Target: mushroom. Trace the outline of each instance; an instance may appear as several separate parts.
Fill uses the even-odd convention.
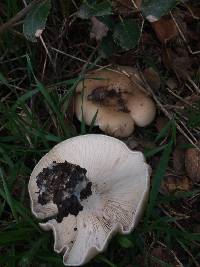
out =
[[[121,141],[112,137],[101,135],[87,134],[89,135],[80,136],[69,139],[62,142],[57,145],[44,156],[35,167],[31,175],[28,187],[31,201],[31,206],[32,212],[37,218],[47,220],[39,225],[45,230],[53,230],[54,238],[54,250],[59,253],[64,253],[63,260],[64,264],[68,266],[78,266],[87,262],[100,252],[104,251],[111,237],[116,233],[128,234],[134,229],[141,216],[147,200],[149,188],[150,167],[145,162],[144,155],[140,152],[132,151]]]
[[[147,94],[144,89],[142,82],[136,69],[129,67],[119,67],[120,72],[115,70],[96,70],[88,73],[83,81],[79,82],[76,89],[75,108],[76,117],[81,121],[83,119],[87,126],[92,124],[94,116],[97,114],[94,125],[97,126],[108,134],[118,137],[128,137],[134,130],[134,124],[140,127],[144,127],[150,124],[154,119],[156,111],[155,105],[151,98]]]

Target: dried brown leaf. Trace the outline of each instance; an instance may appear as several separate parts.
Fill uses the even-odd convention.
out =
[[[168,118],[162,116],[158,116],[160,117],[157,117],[155,125],[158,132],[162,132],[161,131],[166,125],[169,121]]]
[[[191,58],[185,49],[184,51],[180,49],[176,51],[178,53],[173,52],[171,48],[167,48],[164,50],[163,57],[163,62],[167,69],[172,70],[174,71],[176,75],[179,80],[188,80],[188,77],[192,75],[193,72],[192,67],[192,63],[193,63]]]
[[[190,148],[186,151],[185,158],[185,167],[188,175],[192,180],[192,181],[196,183],[200,182],[200,151],[196,148]]]
[[[186,176],[178,176],[172,175],[168,175],[166,176],[165,176],[161,184],[161,192],[165,195],[169,195],[167,194],[172,193],[178,191],[186,191],[186,192],[191,190],[192,186],[191,180]]]
[[[150,68],[146,68],[143,72],[144,75],[151,88],[157,90],[160,88],[161,84],[160,78],[158,73],[151,67]]]
[[[159,39],[161,43],[165,44],[168,41],[174,39],[178,36],[178,31],[176,26],[171,17],[165,16],[163,17],[157,21],[151,23],[152,26],[156,34],[158,39]]]
[[[173,253],[167,248],[165,247],[159,246],[152,249],[151,254],[150,267],[162,267],[163,265],[163,264],[159,262],[159,260],[170,265],[175,267],[179,267],[182,266],[181,262],[178,260],[174,253]],[[158,261],[155,260],[158,259]]]
[[[176,172],[176,173],[180,174],[178,173],[183,173],[184,171],[185,166],[184,162],[185,158],[185,154],[183,150],[183,149],[176,147],[173,152],[173,165],[174,169]]]
[[[134,11],[136,12],[141,11],[142,0],[114,0],[116,1],[112,1],[112,4],[115,10],[120,14],[124,16],[129,15]]]

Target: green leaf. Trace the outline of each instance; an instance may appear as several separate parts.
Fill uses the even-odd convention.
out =
[[[124,236],[118,236],[118,242],[122,248],[126,248],[126,249],[130,248],[134,246],[131,240]]]
[[[112,8],[110,3],[108,2],[110,1],[102,1],[98,3],[95,3],[95,1],[91,2],[92,1],[87,1],[87,3],[83,4],[79,9],[76,14],[79,17],[83,19],[88,19],[93,16],[103,16],[112,14]]]
[[[142,13],[143,13],[145,17],[152,16],[156,18],[157,19],[161,18],[162,16],[167,14],[171,9],[175,7],[177,1],[175,0],[143,0],[142,5]]]
[[[102,17],[98,17],[98,20],[105,24],[109,29],[109,30],[113,30],[115,26],[115,21],[112,16],[100,16]]]
[[[49,0],[45,0],[35,5],[26,16],[24,22],[23,28],[23,32],[26,38],[31,41],[34,42],[36,42],[36,34],[38,30],[42,30],[42,32],[45,28],[47,18],[50,11],[51,5],[51,1]]]
[[[99,54],[104,58],[110,57],[114,53],[115,49],[115,44],[112,37],[112,34],[109,32],[102,40],[99,50]]]
[[[140,35],[140,30],[137,23],[132,19],[128,19],[124,21],[122,21],[116,25],[114,31],[113,36],[115,41],[120,44],[121,47],[127,50],[134,48],[138,43],[138,42]]]

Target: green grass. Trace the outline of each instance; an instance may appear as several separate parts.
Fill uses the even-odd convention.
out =
[[[13,266],[63,266],[61,257],[53,252],[53,238],[51,233],[45,233],[38,227],[37,220],[35,220],[30,211],[27,187],[29,176],[35,164],[40,158],[46,152],[57,143],[71,136],[79,134],[74,129],[69,127],[62,112],[63,104],[67,98],[65,94],[61,98],[54,90],[49,90],[41,83],[36,78],[33,72],[31,62],[27,55],[29,71],[33,76],[29,90],[19,94],[14,90],[8,101],[0,104],[0,120],[2,127],[1,132],[5,134],[0,137],[1,168],[0,171],[1,180],[0,199],[0,249],[1,253],[0,266],[8,267]],[[150,241],[153,242],[161,241],[167,246],[172,249],[176,245],[183,247],[183,250],[189,250],[194,249],[196,242],[200,245],[200,234],[197,234],[175,228],[174,223],[177,217],[160,216],[158,205],[174,203],[178,198],[162,196],[159,193],[160,184],[170,160],[170,157],[175,140],[175,128],[172,121],[156,138],[156,142],[168,137],[168,143],[147,151],[146,154],[148,159],[157,154],[161,154],[160,160],[156,170],[154,170],[152,182],[152,187],[149,200],[143,220],[132,234],[125,236],[117,236],[110,244],[107,251],[102,255],[95,258],[89,266],[116,266],[120,267],[135,262],[138,255],[143,255],[147,267],[149,264],[149,250],[148,245]],[[36,108],[41,105],[47,113],[44,123],[41,122]],[[66,82],[69,86],[67,93],[74,88],[77,81],[76,80]],[[1,78],[2,86],[13,87],[8,82]],[[30,102],[37,96],[37,100],[31,110],[30,108]],[[123,259],[118,258],[118,253],[124,254]],[[80,128],[86,132],[85,125]],[[194,256],[199,257],[197,250]],[[152,235],[154,235],[154,241],[152,241]],[[182,196],[183,199],[189,196]],[[48,128],[51,124],[52,128]]]

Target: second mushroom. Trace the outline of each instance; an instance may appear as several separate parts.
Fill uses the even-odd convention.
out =
[[[119,71],[113,70],[97,70],[90,72],[86,75],[84,80],[79,83],[76,89],[75,108],[76,117],[81,121],[82,119],[87,125],[91,125],[95,118],[94,126],[99,126],[99,128],[103,131],[110,135],[117,137],[126,137],[132,134],[136,125],[140,127],[145,127],[153,121],[156,111],[155,105],[152,99],[148,96],[143,87],[138,73],[136,69],[129,67],[120,67]]]

